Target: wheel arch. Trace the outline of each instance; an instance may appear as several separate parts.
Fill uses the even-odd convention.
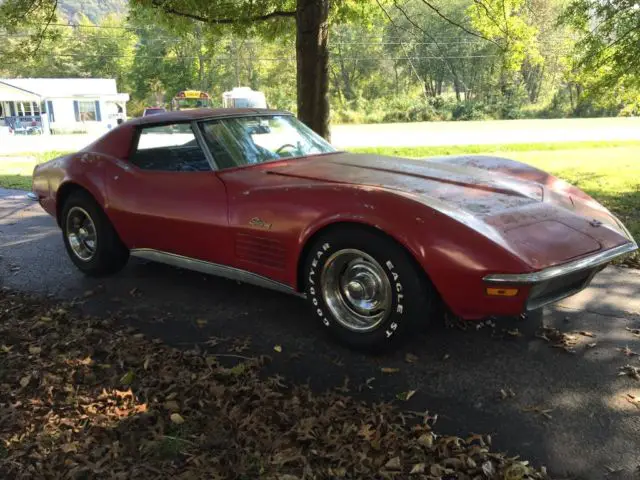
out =
[[[80,191],[84,192],[89,195],[95,200],[97,200],[94,194],[88,189],[77,183],[73,181],[68,181],[61,184],[58,189],[56,193],[56,219],[59,227],[61,223],[62,212],[67,199],[75,192]]]
[[[418,259],[419,252],[414,248],[378,226],[363,222],[354,220],[339,220],[321,226],[307,236],[303,243],[298,255],[296,269],[296,291],[303,292],[306,285],[304,271],[304,267],[305,261],[313,245],[319,237],[331,231],[343,228],[350,228],[361,229],[390,239],[407,253],[409,257],[414,263],[415,267],[423,274],[425,280],[433,285],[428,273],[423,267],[421,262]]]

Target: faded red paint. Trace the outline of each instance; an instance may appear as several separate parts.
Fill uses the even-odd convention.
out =
[[[422,161],[341,152],[261,164],[213,172],[153,172],[140,170],[126,161],[137,125],[192,120],[230,114],[228,110],[200,110],[152,116],[125,123],[80,152],[42,165],[34,173],[34,190],[46,211],[55,216],[58,188],[71,182],[86,188],[98,200],[128,248],[151,248],[248,270],[301,290],[305,286],[298,284],[298,271],[304,247],[312,236],[325,227],[342,222],[359,223],[383,231],[405,247],[428,274],[447,305],[462,318],[475,319],[491,315],[512,315],[522,313],[530,287],[522,287],[515,297],[487,297],[483,277],[492,273],[528,273],[630,242],[618,221],[588,195],[544,172],[513,161],[488,157],[453,157]],[[589,222],[596,218],[605,224],[594,228]],[[264,112],[248,110],[236,114]],[[251,221],[258,217],[264,224]]]

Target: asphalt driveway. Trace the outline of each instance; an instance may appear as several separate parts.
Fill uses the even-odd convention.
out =
[[[82,277],[67,258],[56,223],[21,192],[0,190],[0,286],[65,299],[75,299],[88,314],[115,315],[145,332],[174,345],[207,348],[242,355],[270,355],[273,359],[270,369],[283,374],[289,381],[308,382],[316,389],[341,388],[370,402],[394,399],[399,392],[418,391],[408,402],[398,402],[407,410],[437,412],[439,432],[463,435],[473,432],[492,433],[495,447],[547,467],[554,478],[633,478],[640,461],[640,380],[618,373],[624,365],[639,367],[640,337],[627,329],[640,329],[640,272],[611,266],[599,275],[589,289],[540,315],[525,319],[500,319],[495,328],[427,328],[399,352],[376,357],[359,354],[335,345],[314,322],[301,300],[276,293],[161,265],[134,260],[117,276],[99,280]],[[541,323],[572,334],[573,354],[533,335]],[[382,367],[400,369],[395,373],[381,373]],[[407,362],[408,352],[417,358]]]

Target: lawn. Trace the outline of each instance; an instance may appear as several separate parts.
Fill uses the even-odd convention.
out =
[[[584,190],[613,211],[627,226],[636,238],[640,238],[640,142],[570,142],[566,143],[549,143],[502,145],[483,145],[436,147],[377,148],[351,149],[355,152],[372,153],[417,158],[422,158],[431,156],[475,153],[504,156],[521,161],[551,172]],[[0,157],[0,187],[29,190],[31,186],[31,173],[35,164],[63,155],[64,151],[43,153],[23,154],[6,158]]]
[[[0,152],[0,188],[8,188],[26,190],[31,190],[31,175],[36,164],[42,163],[70,152],[53,151],[41,153],[41,152],[13,154],[4,157]]]

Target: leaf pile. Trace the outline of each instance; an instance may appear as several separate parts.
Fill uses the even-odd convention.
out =
[[[314,394],[305,386],[288,386],[280,376],[261,376],[261,367],[267,359],[252,359],[232,365],[211,354],[177,350],[118,325],[117,319],[88,318],[65,306],[1,290],[0,299],[0,478],[109,478],[238,479],[242,478],[281,479],[395,478],[428,479],[545,478],[544,472],[536,471],[525,462],[490,451],[490,437],[479,435],[463,438],[435,434],[430,416],[406,414],[390,403],[368,405],[334,392]]]
[[[536,336],[550,343],[552,347],[561,349],[568,353],[575,353],[575,348],[578,342],[577,334],[571,334],[563,332],[555,328],[544,326],[536,335]],[[584,336],[590,336],[589,334]]]

